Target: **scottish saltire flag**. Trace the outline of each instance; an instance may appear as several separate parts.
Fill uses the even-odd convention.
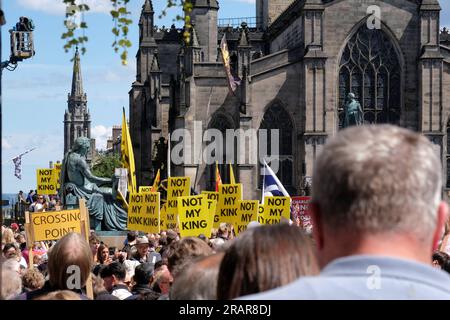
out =
[[[22,175],[21,176],[22,168],[22,156],[32,151],[37,148],[33,148],[29,150],[28,150],[12,159],[13,162],[15,166],[15,170],[14,175],[19,179],[21,179]]]
[[[262,202],[263,205],[265,196],[285,196],[290,197],[290,196],[276,175],[268,164],[264,160],[263,177]]]

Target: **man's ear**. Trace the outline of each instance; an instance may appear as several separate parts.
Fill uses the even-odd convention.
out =
[[[322,224],[322,220],[320,207],[319,205],[315,203],[311,203],[309,208],[313,226],[313,237],[316,243],[317,249],[320,252],[323,248],[324,242],[323,235],[324,229]]]
[[[438,249],[438,244],[442,237],[444,228],[448,218],[448,206],[446,202],[445,201],[441,201],[438,207],[436,228],[434,232],[432,246],[433,244],[432,251],[434,251]]]

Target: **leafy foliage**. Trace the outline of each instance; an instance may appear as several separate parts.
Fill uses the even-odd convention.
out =
[[[99,154],[95,159],[92,168],[92,173],[95,175],[99,177],[106,177],[110,178],[114,175],[115,168],[119,168],[122,166],[121,163],[120,158],[118,154]]]
[[[64,24],[67,30],[60,37],[66,41],[63,47],[65,52],[69,52],[70,48],[81,46],[81,53],[86,54],[86,49],[84,45],[89,39],[85,35],[85,31],[88,27],[84,19],[84,13],[90,10],[86,4],[78,4],[79,0],[61,0],[67,5],[66,10],[66,17]],[[114,7],[114,9],[110,11],[114,25],[112,32],[114,36],[114,42],[111,44],[117,54],[121,49],[120,58],[123,65],[127,65],[128,61],[128,50],[132,45],[131,41],[127,38],[130,25],[134,22],[129,17],[130,13],[127,9],[127,5],[131,0],[110,0]],[[191,23],[190,14],[192,11],[193,5],[191,0],[166,0],[167,4],[159,16],[161,18],[167,15],[167,11],[174,7],[178,7],[182,9],[184,16],[177,15],[174,20],[184,21],[184,31],[183,36],[185,43],[190,43],[190,31],[192,27]],[[76,20],[81,15],[80,23],[78,24]],[[80,36],[78,31],[81,31]]]

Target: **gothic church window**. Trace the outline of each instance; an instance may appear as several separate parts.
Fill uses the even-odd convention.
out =
[[[295,194],[293,175],[294,175],[293,168],[293,125],[289,115],[285,109],[278,102],[269,107],[266,111],[260,126],[260,129],[267,129],[267,141],[259,142],[267,145],[266,152],[267,156],[276,155],[277,149],[273,144],[278,142],[278,150],[280,162],[278,172],[276,173],[281,182],[289,193]],[[272,141],[271,132],[274,129],[279,130],[279,141]],[[262,176],[259,175],[260,179],[259,186],[262,187]]]
[[[364,122],[368,124],[371,123],[388,123],[397,124],[400,117],[401,73],[399,60],[392,42],[382,30],[374,29],[368,29],[364,24],[347,43],[340,61],[339,78],[339,126],[342,127],[343,121],[344,109],[343,108],[346,102],[346,98],[349,93],[353,92],[360,103],[364,113]]]

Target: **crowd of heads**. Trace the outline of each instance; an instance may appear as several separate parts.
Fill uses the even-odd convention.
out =
[[[441,237],[446,215],[446,208],[441,201],[441,177],[440,164],[431,143],[419,135],[406,130],[390,126],[370,127],[345,129],[329,141],[317,159],[314,171],[311,211],[315,231],[310,235],[294,224],[284,222],[274,225],[262,225],[252,222],[245,231],[236,236],[231,224],[222,223],[209,237],[203,234],[181,238],[177,230],[166,230],[152,235],[129,230],[121,247],[111,247],[92,231],[87,242],[80,234],[69,233],[56,242],[39,242],[28,248],[25,234],[19,225],[2,226],[2,299],[86,299],[86,285],[92,285],[95,300],[194,300],[209,299],[228,300],[266,291],[287,285],[303,277],[313,277],[319,274],[321,269],[334,259],[351,255],[363,249],[357,245],[379,242],[383,245],[394,239],[398,242],[384,248],[374,247],[393,256],[395,246],[408,253],[410,258],[450,273],[450,258],[444,251],[431,252]],[[33,251],[33,262],[28,258]]]

